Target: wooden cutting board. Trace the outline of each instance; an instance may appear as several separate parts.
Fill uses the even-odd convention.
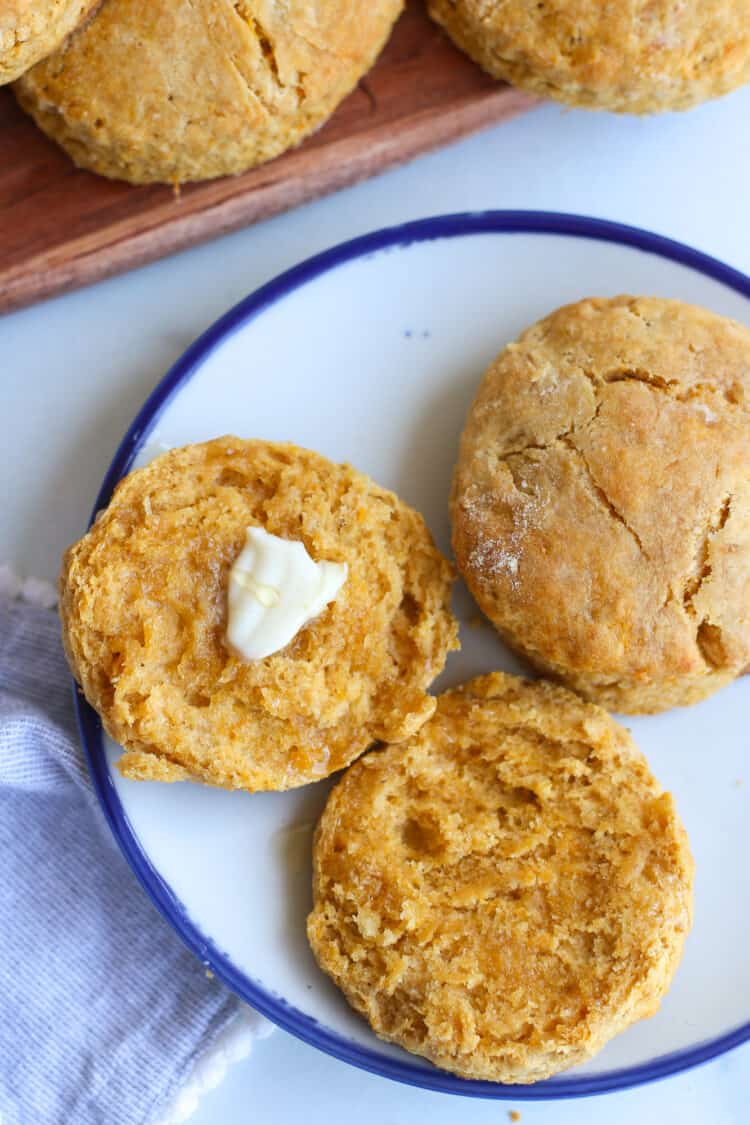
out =
[[[240,176],[184,187],[178,196],[167,186],[132,187],[77,170],[62,151],[44,137],[16,105],[10,90],[0,90],[0,313],[60,292],[82,286],[282,211],[365,178],[433,148],[530,108],[535,99],[491,79],[457,50],[427,16],[420,2],[410,1],[378,63],[323,128],[298,149]]]

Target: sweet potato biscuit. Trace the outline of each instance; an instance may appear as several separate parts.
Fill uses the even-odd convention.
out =
[[[65,39],[99,4],[101,0],[0,0],[0,85],[12,82],[35,64],[59,48]]]
[[[367,754],[348,770],[331,794],[316,831],[314,850],[314,908],[308,919],[308,937],[317,960],[378,1034],[464,1077],[505,1082],[534,1082],[587,1059],[626,1026],[655,1012],[675,973],[691,922],[693,865],[686,837],[670,796],[661,789],[626,731],[601,710],[559,687],[497,673],[479,678],[439,697],[436,713],[408,743]]]
[[[118,767],[127,778],[166,780],[191,778],[222,787],[254,790],[291,788],[325,776],[346,765],[376,740],[398,741],[412,734],[434,712],[435,700],[425,692],[456,644],[457,627],[449,608],[452,569],[436,549],[421,517],[394,495],[355,470],[294,446],[229,437],[170,451],[124,479],[88,533],[65,554],[61,578],[61,608],[65,649],[75,676],[112,737],[126,748]],[[283,650],[251,663],[233,656],[225,644],[228,571],[244,545],[247,526],[261,526],[275,536],[302,541],[313,559],[348,563],[349,575],[334,602]]]
[[[429,12],[447,31],[454,41],[489,73],[532,92],[579,107],[642,114],[683,109],[725,94],[750,80],[750,0],[627,0],[545,0],[429,0]]]
[[[737,323],[681,302],[644,298],[590,299],[558,310],[526,332],[497,357],[483,379],[462,436],[452,493],[453,541],[458,565],[478,603],[503,636],[537,665],[603,706],[628,712],[653,712],[698,701],[730,681],[750,663],[750,331]]]
[[[63,49],[25,75],[15,88],[19,103],[51,138],[59,143],[78,165],[103,175],[136,183],[193,181],[241,172],[294,146],[325,120],[374,62],[402,8],[402,0],[291,0],[283,5],[254,0],[107,0],[96,20],[69,41]]]

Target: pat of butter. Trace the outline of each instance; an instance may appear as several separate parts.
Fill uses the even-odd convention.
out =
[[[241,658],[248,661],[261,659],[283,649],[301,629],[319,615],[335,598],[348,576],[348,564],[313,561],[302,542],[286,540],[257,527],[247,528],[245,545],[229,572],[227,640],[229,647]]]

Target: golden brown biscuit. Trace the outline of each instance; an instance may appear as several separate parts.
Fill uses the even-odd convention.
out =
[[[430,13],[447,31],[454,41],[489,73],[540,95],[580,107],[641,114],[683,109],[725,94],[750,80],[750,0],[636,0],[626,3],[596,0],[429,0]]]
[[[401,9],[402,1],[291,0],[283,5],[256,0],[160,0],[108,0],[96,20],[47,61],[33,69],[14,87],[20,104],[52,139],[58,142],[79,166],[132,183],[191,181],[238,173],[290,149],[323,122],[375,61]]]
[[[170,451],[124,479],[88,533],[64,555],[60,599],[65,649],[75,675],[111,736],[126,748],[118,767],[126,777],[169,781],[189,777],[222,787],[254,790],[291,788],[325,776],[348,764],[377,739],[397,741],[409,736],[434,712],[435,700],[425,692],[456,644],[457,627],[449,608],[452,571],[434,545],[421,517],[394,495],[355,470],[294,446],[227,437]],[[335,601],[284,649],[259,661],[245,662],[232,655],[225,643],[228,572],[244,544],[247,526],[261,526],[274,535],[302,541],[313,559],[348,563],[349,574]]]
[[[558,310],[526,332],[498,356],[483,379],[462,436],[452,495],[453,540],[458,566],[481,607],[509,643],[588,698],[624,712],[653,712],[698,701],[733,679],[750,663],[750,331],[737,323],[681,302],[644,298],[590,299]]]
[[[676,969],[691,922],[693,862],[671,796],[661,789],[626,731],[603,711],[559,687],[497,673],[481,677],[439,697],[436,713],[407,744],[370,753],[355,764],[332,791],[316,832],[314,848],[314,908],[308,919],[308,938],[319,963],[378,1034],[464,1077],[528,1084],[590,1058],[616,1033],[656,1011]]]
[[[0,0],[0,85],[14,81],[35,64],[60,47],[67,36],[97,7],[101,0]]]

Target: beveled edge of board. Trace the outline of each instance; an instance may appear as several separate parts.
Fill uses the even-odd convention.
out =
[[[483,93],[468,95],[448,108],[430,107],[399,118],[397,130],[390,120],[311,148],[304,145],[249,173],[189,186],[180,194],[164,188],[164,199],[106,227],[67,241],[0,272],[0,313],[10,312],[46,298],[100,281],[272,216],[361,181],[422,154],[531,109],[539,103],[536,98],[503,84]],[[275,174],[278,163],[285,162],[285,177],[280,180]]]

